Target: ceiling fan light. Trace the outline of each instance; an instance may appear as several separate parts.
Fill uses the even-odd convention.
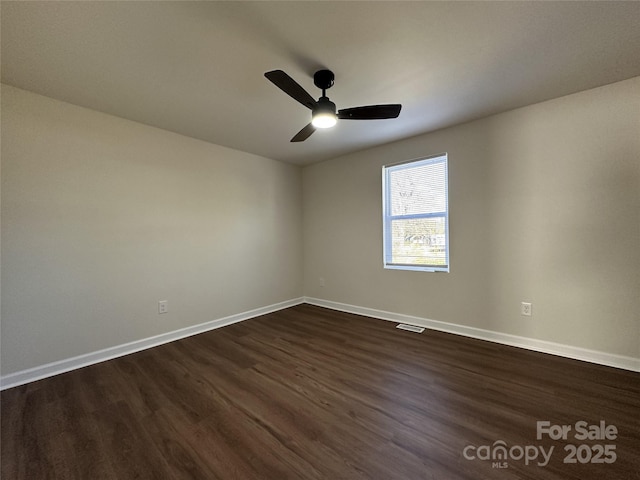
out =
[[[334,103],[330,101],[327,97],[323,96],[318,101],[312,112],[312,125],[317,128],[328,128],[332,127],[337,123],[336,108]]]
[[[320,112],[312,116],[312,125],[317,128],[328,128],[332,127],[337,123],[337,119],[335,114],[330,112]]]

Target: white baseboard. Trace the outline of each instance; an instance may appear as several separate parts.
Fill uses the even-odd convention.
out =
[[[384,320],[415,325],[430,329],[527,349],[632,371],[640,372],[640,358],[623,356],[540,340],[439,321],[309,297],[301,297],[241,313],[182,329],[120,345],[13,373],[0,377],[0,390],[7,389],[136,352],[263,315],[304,303],[315,305],[335,310],[362,315]]]
[[[204,332],[219,328],[304,303],[304,298],[298,298],[263,307],[174,331],[112,347],[86,354],[50,363],[0,377],[0,390],[17,386],[108,360],[140,351]]]
[[[640,358],[635,358],[546,341],[461,325],[379,310],[309,297],[305,297],[303,302],[331,309],[395,322],[415,325],[429,329],[435,330],[522,348],[534,351],[551,354],[632,371],[640,372]]]

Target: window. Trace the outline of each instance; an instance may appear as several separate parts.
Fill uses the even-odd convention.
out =
[[[447,155],[443,154],[424,159],[383,167],[383,184],[384,268],[427,271],[449,271],[448,187]]]

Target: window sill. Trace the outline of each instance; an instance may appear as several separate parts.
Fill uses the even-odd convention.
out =
[[[388,265],[384,264],[384,269],[397,270],[417,271],[426,272],[430,272],[449,273],[449,267],[442,267],[442,268],[430,266],[423,266],[401,265]]]

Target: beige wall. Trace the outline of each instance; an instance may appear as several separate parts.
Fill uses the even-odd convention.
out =
[[[300,168],[225,148],[78,107],[2,85],[2,375],[296,298],[302,296],[301,177]],[[157,315],[157,301],[167,299],[170,313]]]
[[[640,121],[640,77],[520,109],[310,166],[303,169],[305,296],[431,319],[632,357],[640,356]],[[430,273],[382,269],[381,165],[444,152],[449,154],[451,273]],[[519,311],[521,301],[533,302],[533,317],[521,317]],[[319,277],[325,278],[325,287],[319,286]]]
[[[306,295],[327,300],[437,320],[632,357],[640,357],[640,247],[640,77],[306,167],[301,169],[60,102],[2,85],[2,376]],[[385,164],[448,151],[450,161],[451,273],[406,272],[382,269],[381,167]],[[520,301],[533,302],[532,318],[519,316]],[[157,300],[169,300],[169,314],[157,315]]]

